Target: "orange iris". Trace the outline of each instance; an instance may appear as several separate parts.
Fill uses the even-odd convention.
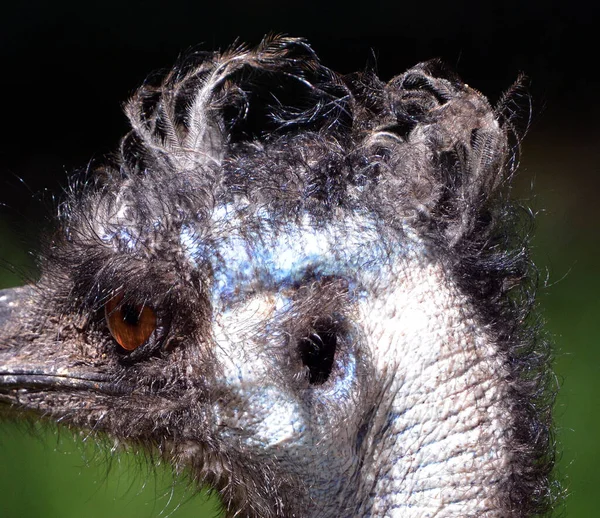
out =
[[[145,343],[149,338],[156,328],[157,321],[155,312],[150,307],[143,305],[138,305],[122,301],[124,297],[122,293],[120,293],[110,299],[105,306],[105,317],[109,330],[114,338],[122,348],[128,351],[133,351]]]

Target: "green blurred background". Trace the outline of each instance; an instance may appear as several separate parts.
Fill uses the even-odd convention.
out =
[[[502,3],[502,8],[481,3],[413,4],[370,2],[368,8],[351,10],[343,3],[293,5],[259,2],[251,5],[233,2],[220,6],[146,1],[83,6],[74,2],[32,2],[5,6],[0,26],[0,65],[4,79],[0,83],[4,134],[0,142],[0,288],[21,284],[23,278],[35,277],[31,256],[65,186],[68,171],[85,168],[88,159],[111,151],[127,128],[119,106],[150,71],[169,66],[181,50],[202,42],[205,49],[223,48],[237,37],[255,44],[268,31],[307,36],[326,64],[344,73],[362,68],[370,59],[385,80],[421,60],[439,56],[456,68],[467,82],[496,100],[521,70],[530,75],[533,101],[533,123],[525,143],[514,195],[537,213],[534,253],[540,272],[539,304],[555,343],[556,371],[562,388],[555,407],[559,451],[557,473],[568,496],[557,512],[572,517],[596,516],[600,482],[598,429],[600,425],[600,350],[597,338],[600,312],[599,225],[600,221],[599,82],[595,75],[598,9],[583,11],[549,3]],[[72,437],[69,431],[0,422],[0,518],[68,517],[183,517],[218,516],[218,503],[176,482],[162,466],[148,469],[134,454],[112,456],[108,450]]]

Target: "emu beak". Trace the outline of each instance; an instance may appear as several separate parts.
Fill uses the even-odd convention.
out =
[[[0,400],[8,398],[17,391],[23,389],[49,391],[48,390],[58,391],[84,389],[101,390],[112,393],[117,392],[116,388],[106,383],[106,375],[83,371],[66,362],[62,364],[58,362],[49,362],[45,356],[32,354],[30,350],[24,351],[19,342],[19,338],[23,333],[23,321],[27,306],[34,303],[34,286],[25,286],[0,290]]]

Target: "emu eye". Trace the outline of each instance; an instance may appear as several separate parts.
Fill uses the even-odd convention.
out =
[[[124,294],[118,294],[109,300],[105,306],[105,319],[109,329],[113,337],[121,347],[127,351],[133,351],[145,343],[150,337],[156,328],[157,324],[156,314],[150,307],[143,305],[138,305],[126,302],[123,302]]]

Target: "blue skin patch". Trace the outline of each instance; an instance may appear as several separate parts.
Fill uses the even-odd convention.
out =
[[[392,238],[384,239],[378,229],[375,218],[369,214],[353,213],[327,223],[318,221],[306,214],[299,222],[285,221],[274,221],[274,217],[264,209],[241,216],[249,207],[240,202],[221,205],[214,209],[211,221],[191,222],[182,225],[179,232],[179,241],[184,255],[196,269],[210,266],[213,275],[212,300],[214,306],[227,306],[252,294],[266,291],[275,292],[317,279],[330,276],[345,279],[353,296],[360,296],[367,284],[390,273],[390,267],[399,257],[416,254],[424,256],[426,252],[424,245],[410,228],[405,228]],[[141,245],[139,232],[129,224],[121,224],[117,216],[116,221],[100,234],[103,241],[113,243],[121,250],[133,252]],[[157,220],[153,225],[159,234],[160,224]]]
[[[184,253],[194,265],[210,263],[213,271],[213,283],[212,294],[213,304],[229,304],[246,296],[263,291],[274,291],[296,285],[306,279],[333,276],[346,279],[350,284],[349,288],[357,295],[361,290],[361,285],[379,276],[394,256],[407,254],[422,246],[414,236],[399,236],[397,246],[392,247],[383,240],[372,218],[360,215],[350,216],[340,221],[322,224],[305,215],[299,223],[283,222],[273,222],[273,218],[263,210],[256,212],[253,219],[256,230],[249,230],[247,215],[242,221],[235,207],[230,204],[217,207],[213,213],[213,224],[211,244],[207,245],[193,226],[185,225],[180,230],[180,240]],[[206,226],[201,234],[206,235]]]

